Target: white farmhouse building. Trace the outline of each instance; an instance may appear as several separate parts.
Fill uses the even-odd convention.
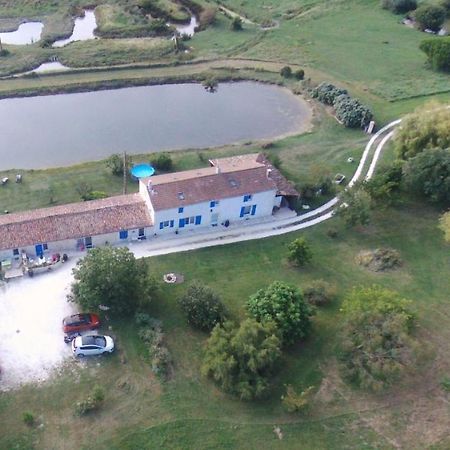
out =
[[[183,233],[187,230],[202,227],[227,226],[232,223],[272,215],[275,210],[299,195],[289,182],[260,154],[245,155],[211,160],[210,167],[149,177],[139,181],[139,193],[10,214],[0,216],[0,261],[19,257],[22,252],[34,255],[64,251],[81,250],[103,245],[123,243],[136,240],[150,239],[155,235],[167,233]]]

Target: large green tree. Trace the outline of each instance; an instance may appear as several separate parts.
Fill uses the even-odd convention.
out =
[[[250,314],[257,320],[262,323],[274,323],[282,336],[283,343],[288,345],[307,336],[311,328],[311,322],[312,308],[305,300],[300,290],[279,281],[275,281],[266,289],[261,289],[249,298],[247,304],[247,308]]]
[[[403,370],[414,363],[417,344],[412,335],[414,316],[409,307],[409,302],[401,297],[396,292],[377,286],[355,289],[348,295],[342,306],[343,320],[343,328],[342,359],[346,375],[355,383],[361,387],[375,390],[379,390],[395,381]]]
[[[221,389],[230,394],[238,396],[242,400],[250,400],[262,397],[266,392],[269,386],[269,379],[281,355],[281,342],[272,324],[262,324],[252,319],[247,319],[237,327],[231,322],[225,322],[223,326],[217,325],[213,330],[207,342],[205,355],[202,368],[202,372],[213,379]]]
[[[434,149],[424,151],[406,162],[403,169],[405,184],[411,189],[424,195],[434,202],[441,202],[450,206],[450,149]]]
[[[394,139],[395,149],[399,158],[403,160],[406,160],[415,156],[419,153],[427,149],[438,148],[446,148],[450,147],[450,109],[432,101],[404,118],[401,124],[396,131]]]
[[[335,215],[342,218],[345,223],[348,227],[359,225],[365,225],[369,224],[372,215],[373,201],[371,195],[366,190],[363,185],[356,185],[344,191],[340,197],[342,201],[341,205],[335,210]]]
[[[146,264],[143,260],[137,260],[129,249],[106,246],[89,250],[86,256],[77,262],[76,266],[73,270],[74,281],[71,286],[71,292],[69,296],[69,300],[76,302],[86,311],[97,311],[100,305],[107,306],[111,314],[115,315],[132,313],[139,307],[149,302],[157,286],[156,282],[148,276]]]

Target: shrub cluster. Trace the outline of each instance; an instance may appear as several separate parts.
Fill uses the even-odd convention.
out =
[[[25,411],[24,413],[23,411],[22,417],[23,421],[26,425],[31,427],[32,426],[35,424],[35,420],[34,416],[31,412],[27,411]]]
[[[194,327],[204,331],[209,331],[213,329],[215,325],[224,321],[226,314],[225,308],[220,298],[210,287],[203,285],[198,282],[193,282],[188,288],[184,294],[179,300],[179,304],[189,324]]]
[[[418,7],[415,13],[415,19],[417,24],[422,31],[428,29],[438,33],[445,20],[447,15],[447,11],[443,6],[425,3]]]
[[[333,301],[336,296],[336,288],[322,279],[312,281],[303,291],[303,294],[306,301],[310,304],[314,306],[323,306],[328,304]]]
[[[383,8],[391,11],[396,14],[400,14],[408,12],[417,9],[417,0],[382,0],[381,4]]]
[[[162,331],[162,324],[159,320],[152,318],[147,314],[143,313],[136,314],[136,323],[139,325],[145,325],[138,332],[140,338],[147,346],[148,353],[151,363],[151,369],[160,379],[165,380],[169,375],[171,364],[171,356],[164,344],[164,335]]]
[[[281,397],[283,407],[290,413],[297,413],[305,411],[309,407],[314,388],[315,387],[311,386],[299,393],[296,392],[292,385],[286,385],[286,394]]]
[[[157,169],[161,171],[170,172],[173,168],[173,163],[172,159],[170,155],[166,153],[158,153],[156,156],[151,159],[151,164]]]
[[[363,128],[372,120],[373,115],[369,108],[359,102],[359,100],[350,97],[345,89],[338,88],[330,83],[323,82],[311,91],[311,96],[323,103],[334,107],[337,119],[347,127],[354,128]]]
[[[82,416],[90,412],[99,408],[103,401],[105,396],[104,391],[101,386],[95,385],[90,394],[84,399],[75,403],[75,412],[77,416]]]
[[[438,39],[432,38],[426,39],[420,43],[420,49],[427,55],[428,61],[431,66],[434,70],[450,71],[450,37],[442,37]]]

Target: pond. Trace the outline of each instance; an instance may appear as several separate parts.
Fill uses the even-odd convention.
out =
[[[72,42],[77,41],[95,39],[94,31],[97,26],[94,10],[84,10],[84,16],[75,19],[74,28],[72,34],[69,38],[56,41],[52,44],[52,47],[62,47]]]
[[[311,111],[307,102],[284,88],[251,82],[221,83],[216,93],[208,93],[200,84],[180,84],[137,87],[114,90],[24,98],[6,99],[0,101],[0,133],[2,140],[0,147],[0,170],[42,168],[64,166],[91,160],[97,160],[125,150],[131,154],[193,148],[203,148],[253,140],[272,139],[285,135],[303,132],[310,127]]]
[[[190,37],[192,37],[195,33],[195,29],[198,25],[198,22],[195,16],[192,16],[189,24],[180,24],[170,23],[168,24],[174,26],[179,34],[180,35],[186,35]]]
[[[26,22],[19,25],[18,29],[12,32],[4,32],[0,33],[0,39],[3,44],[19,45],[23,45],[32,44],[40,40],[41,35],[43,27],[43,24],[40,22]]]

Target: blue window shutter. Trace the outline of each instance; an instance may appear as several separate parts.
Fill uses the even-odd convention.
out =
[[[200,225],[201,223],[201,215],[197,215],[199,216],[196,216],[195,221],[195,225]]]
[[[179,207],[178,209],[178,213],[183,213],[184,209],[184,207]]]
[[[174,226],[174,220],[171,220],[170,223],[170,227],[173,228]]]
[[[119,233],[120,240],[121,239],[127,239],[128,237],[128,231],[126,230],[121,230]]]
[[[254,205],[252,206],[251,215],[255,215],[256,210],[256,206],[258,205]]]
[[[241,207],[240,213],[240,217],[243,217],[244,215],[245,207]]]
[[[164,225],[163,221],[162,223],[161,221],[159,227],[161,229],[163,229]]]
[[[210,208],[213,208],[215,206],[215,202],[213,201],[211,201],[210,204]]]
[[[183,219],[179,219],[179,227],[182,228],[185,226],[185,220]]]

